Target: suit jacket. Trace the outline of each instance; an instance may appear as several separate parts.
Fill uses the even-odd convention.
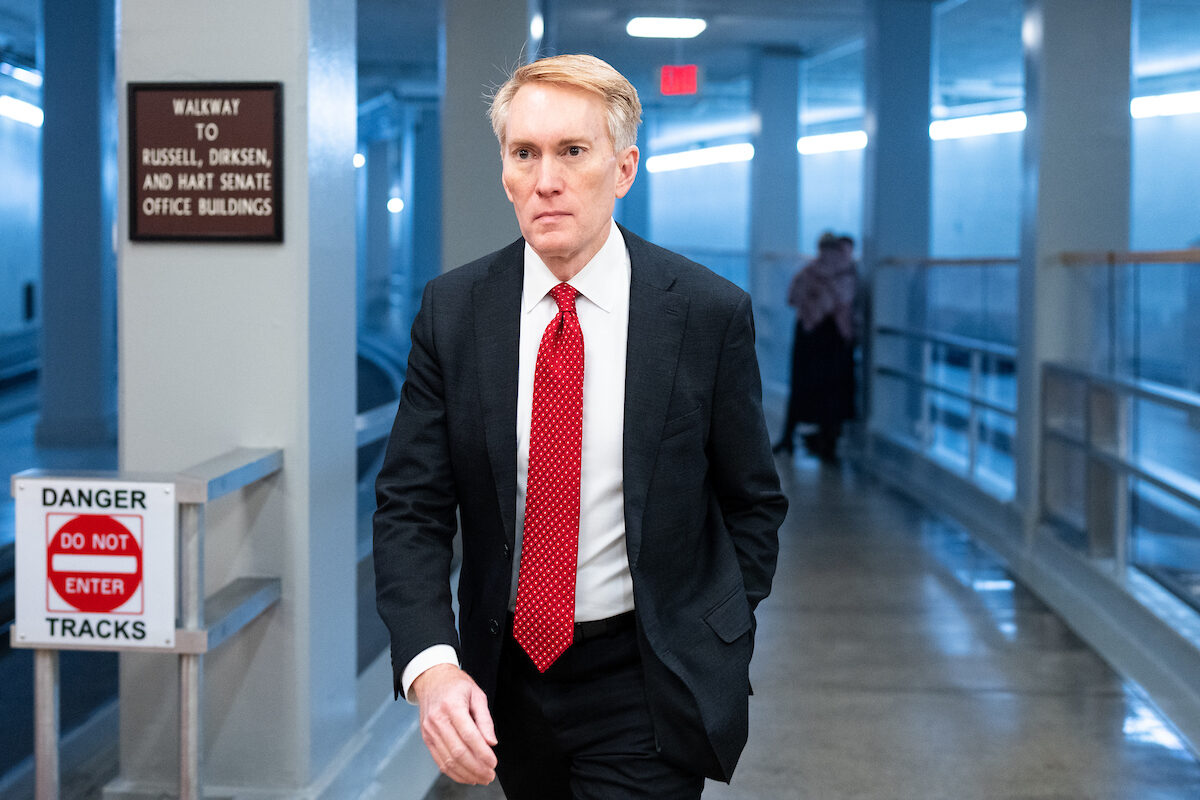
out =
[[[662,755],[707,776],[728,780],[746,740],[754,609],[770,590],[777,554],[777,532],[786,512],[763,418],[750,301],[745,292],[701,266],[622,230],[632,260],[625,393],[623,474],[626,539],[649,706]],[[439,642],[456,646],[464,669],[493,697],[509,599],[515,533],[518,349],[524,242],[520,241],[428,282],[412,331],[412,348],[399,408],[377,483],[374,547],[378,611],[389,629],[396,688],[405,665],[420,651]],[[455,630],[450,584],[454,535],[460,529],[462,562],[458,586],[460,639]]]

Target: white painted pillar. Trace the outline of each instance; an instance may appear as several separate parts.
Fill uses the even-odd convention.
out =
[[[931,221],[931,143],[929,134],[932,63],[932,4],[927,0],[873,0],[868,5],[865,63],[865,126],[868,142],[864,157],[864,215],[861,265],[868,285],[872,285],[875,266],[882,258],[918,258],[928,256]],[[905,296],[881,296],[873,292],[870,298],[873,320],[921,328],[925,315],[925,282],[917,280]],[[896,396],[867,391],[866,405],[872,417],[883,413],[873,405],[882,401],[896,403]],[[917,396],[909,394],[909,418],[918,418]],[[914,348],[911,367],[920,370],[919,348]],[[868,348],[864,361],[873,366],[873,355]]]
[[[1060,256],[1064,251],[1127,250],[1129,242],[1131,137],[1130,97],[1132,0],[1026,0],[1023,30],[1026,76],[1024,170],[1019,288],[1018,430],[1016,446],[1017,498],[1029,533],[1037,522],[1040,473],[1040,372],[1044,362],[1068,360],[1089,366],[1106,352],[1107,273],[1102,269],[1061,266]]]
[[[220,796],[301,797],[330,777],[356,732],[355,559],[355,228],[356,29],[354,0],[259,0],[173,4],[168,14],[156,0],[122,0],[118,30],[117,83],[122,134],[118,227],[121,468],[142,471],[177,471],[240,446],[283,448],[282,473],[208,507],[205,576],[209,593],[239,575],[279,576],[283,591],[282,602],[204,659],[204,785]],[[277,243],[134,242],[129,239],[126,84],[153,81],[282,82],[283,174],[283,242]],[[170,655],[128,654],[120,657],[121,774],[105,793],[114,799],[173,793],[177,778],[176,662]]]
[[[786,303],[786,290],[791,276],[799,266],[792,256],[800,250],[800,161],[797,145],[800,129],[801,60],[797,52],[765,50],[754,55],[752,95],[755,113],[760,121],[760,130],[754,139],[755,155],[752,164],[750,195],[750,286],[755,312],[759,361],[766,389],[785,394],[789,378],[791,342],[794,326],[794,311]]]
[[[436,110],[432,108],[422,108],[416,115],[413,128],[413,150],[420,156],[413,159],[412,227],[416,234],[413,240],[413,279],[410,287],[408,304],[411,309],[418,308],[425,283],[442,271],[442,210],[441,131]],[[498,145],[494,151],[498,156]]]
[[[525,0],[456,0],[443,4],[445,23],[443,68],[444,88],[442,115],[442,269],[446,271],[505,246],[520,235],[513,210],[504,193],[501,182],[500,150],[487,116],[487,95],[533,52],[529,40],[529,3]]]
[[[365,251],[360,260],[363,266],[360,277],[358,319],[360,328],[373,329],[385,328],[387,319],[389,287],[394,266],[393,253],[397,246],[392,232],[396,228],[394,216],[386,206],[395,182],[397,155],[399,143],[395,138],[371,141],[365,149],[366,162],[360,178],[366,185],[359,211],[360,223],[365,229],[362,244]],[[412,197],[403,197],[405,201],[411,203]]]

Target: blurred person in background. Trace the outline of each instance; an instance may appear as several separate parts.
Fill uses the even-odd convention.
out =
[[[856,305],[859,283],[853,257],[854,239],[826,231],[818,239],[818,254],[796,273],[789,285],[788,304],[797,310],[793,343],[790,387],[783,434],[774,447],[774,452],[791,454],[794,449],[794,436],[797,425],[804,423],[816,427],[802,437],[805,448],[813,455],[826,462],[836,461],[838,444],[844,421],[855,418],[855,381],[854,350],[857,340]]]

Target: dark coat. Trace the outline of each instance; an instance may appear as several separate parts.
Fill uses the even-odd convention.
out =
[[[626,538],[649,706],[663,756],[708,776],[728,780],[746,740],[754,609],[770,590],[777,554],[777,532],[786,510],[764,425],[750,302],[746,293],[704,268],[622,230],[632,261],[625,393],[623,473]],[[494,694],[512,573],[516,497],[518,344],[524,241],[518,242],[429,282],[412,329],[412,348],[400,405],[377,484],[374,544],[378,609],[389,630],[397,691],[402,670],[417,653],[436,643],[454,644],[465,669],[490,697]],[[462,562],[458,590],[460,639],[455,631],[450,592],[453,536],[462,527]]]

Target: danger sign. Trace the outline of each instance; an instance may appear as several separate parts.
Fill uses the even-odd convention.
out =
[[[16,504],[16,645],[114,649],[174,647],[175,632],[175,542],[177,533],[174,483],[125,482],[116,480],[32,477],[15,476],[12,483]]]
[[[48,553],[48,591],[62,600],[69,610],[89,612],[119,612],[137,594],[142,582],[141,518],[94,515],[71,516],[58,514],[47,514],[50,531]],[[125,609],[125,613],[142,613],[142,604],[138,602],[135,609]],[[48,608],[55,604],[48,597]]]

